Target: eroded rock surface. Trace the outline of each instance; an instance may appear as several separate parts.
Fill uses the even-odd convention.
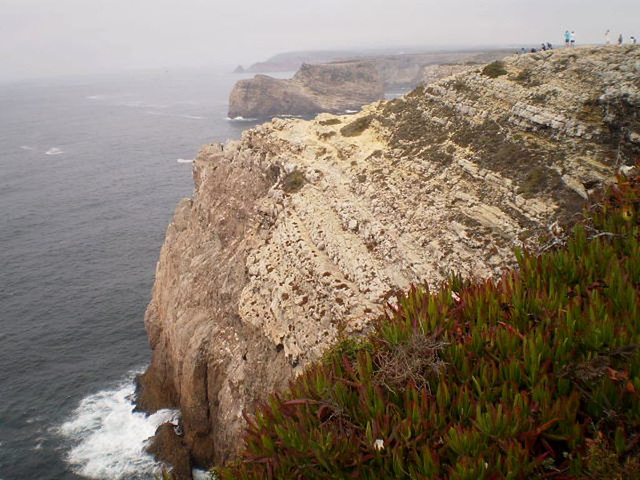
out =
[[[532,249],[558,241],[577,215],[590,191],[612,180],[616,170],[635,161],[640,154],[640,47],[575,48],[509,57],[503,63],[504,74],[493,78],[479,66],[413,92],[404,99],[370,105],[354,116],[320,115],[312,121],[278,119],[245,132],[241,141],[203,147],[194,164],[194,197],[179,203],[161,252],[152,299],[145,318],[153,353],[153,361],[143,379],[142,405],[150,409],[178,405],[183,413],[184,441],[196,464],[222,463],[232,458],[239,448],[244,409],[250,412],[255,401],[280,388],[322,354],[342,331],[354,335],[365,332],[388,299],[414,282],[439,283],[452,271],[478,277],[494,277],[513,262],[513,247],[524,245]]]

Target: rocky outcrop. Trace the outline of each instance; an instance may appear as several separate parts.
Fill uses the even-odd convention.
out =
[[[321,112],[344,112],[350,110],[358,110],[362,105],[384,98],[383,86],[374,64],[367,61],[349,61],[317,65],[304,64],[292,79],[277,79],[264,75],[258,75],[252,79],[242,80],[237,82],[229,97],[229,117],[260,118],[282,115],[309,115]]]
[[[192,475],[192,468],[190,454],[187,448],[180,437],[176,432],[176,427],[170,423],[164,423],[157,428],[152,442],[147,449],[147,451],[158,458],[162,458],[170,467],[170,472],[172,480],[189,480]]]
[[[612,180],[617,168],[633,163],[640,154],[640,125],[637,114],[640,103],[640,47],[573,48],[511,57],[489,68],[478,67],[416,90],[403,99],[370,105],[354,116],[321,115],[311,121],[277,119],[245,132],[241,141],[203,147],[194,164],[194,197],[179,203],[161,252],[152,297],[145,319],[154,356],[142,380],[141,404],[149,409],[168,406],[181,408],[185,444],[196,464],[224,463],[238,451],[244,411],[250,412],[255,401],[280,388],[320,356],[338,336],[364,333],[397,291],[422,280],[437,285],[452,271],[478,277],[494,277],[513,262],[513,247],[524,245],[529,249],[546,248],[562,240],[562,232],[573,222],[589,192]]]
[[[379,55],[357,60],[346,60],[314,65],[303,64],[292,79],[280,79],[258,74],[254,78],[238,81],[230,94],[228,114],[230,118],[269,118],[273,116],[310,116],[321,112],[340,113],[359,110],[362,105],[384,98],[384,91],[405,90],[426,82],[430,83],[457,72],[467,69],[481,61],[488,61],[503,57],[506,51],[493,50],[477,52],[436,52],[413,54]],[[277,67],[277,62],[271,66]]]

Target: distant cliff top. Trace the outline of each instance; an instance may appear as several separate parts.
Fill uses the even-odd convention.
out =
[[[452,57],[456,55],[479,56],[477,61],[482,62],[482,55],[500,51],[502,56],[508,54],[511,50],[503,48],[489,49],[470,48],[466,49],[436,49],[429,51],[415,47],[410,48],[350,50],[331,50],[286,52],[275,55],[264,61],[254,63],[244,70],[244,72],[253,73],[291,72],[298,70],[304,63],[311,64],[325,63],[343,60],[365,59],[393,59],[397,62],[407,62],[420,63],[424,65],[436,62],[445,57]]]

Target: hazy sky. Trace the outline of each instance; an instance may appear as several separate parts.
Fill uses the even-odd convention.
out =
[[[247,65],[283,51],[358,47],[405,46],[538,44],[545,40],[559,45],[564,29],[575,29],[578,43],[600,43],[607,28],[612,30],[612,39],[619,34],[640,36],[640,1],[635,0],[260,0],[0,0],[0,79],[133,68],[168,67],[184,65],[241,64]]]

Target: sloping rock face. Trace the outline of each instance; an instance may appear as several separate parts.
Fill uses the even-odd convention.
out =
[[[364,333],[396,291],[405,289],[413,282],[439,283],[452,271],[478,277],[495,277],[513,261],[513,247],[544,248],[560,240],[591,190],[612,180],[616,170],[637,160],[640,153],[640,47],[622,47],[579,48],[510,57],[488,69],[478,67],[414,91],[404,99],[370,105],[356,116],[321,115],[312,121],[278,119],[245,132],[241,141],[203,147],[194,164],[195,197],[179,203],[160,255],[153,294],[145,319],[153,352],[152,363],[142,379],[141,404],[150,409],[176,405],[182,410],[185,442],[196,464],[223,463],[238,453],[244,411],[250,412],[255,401],[278,389],[318,358],[340,336]]]
[[[383,86],[375,65],[368,61],[347,61],[316,65],[304,64],[292,79],[277,79],[264,75],[258,75],[252,79],[242,80],[236,83],[229,97],[229,117],[262,118],[278,115],[309,115],[321,112],[344,112],[350,110],[357,110],[365,104],[384,98]]]

